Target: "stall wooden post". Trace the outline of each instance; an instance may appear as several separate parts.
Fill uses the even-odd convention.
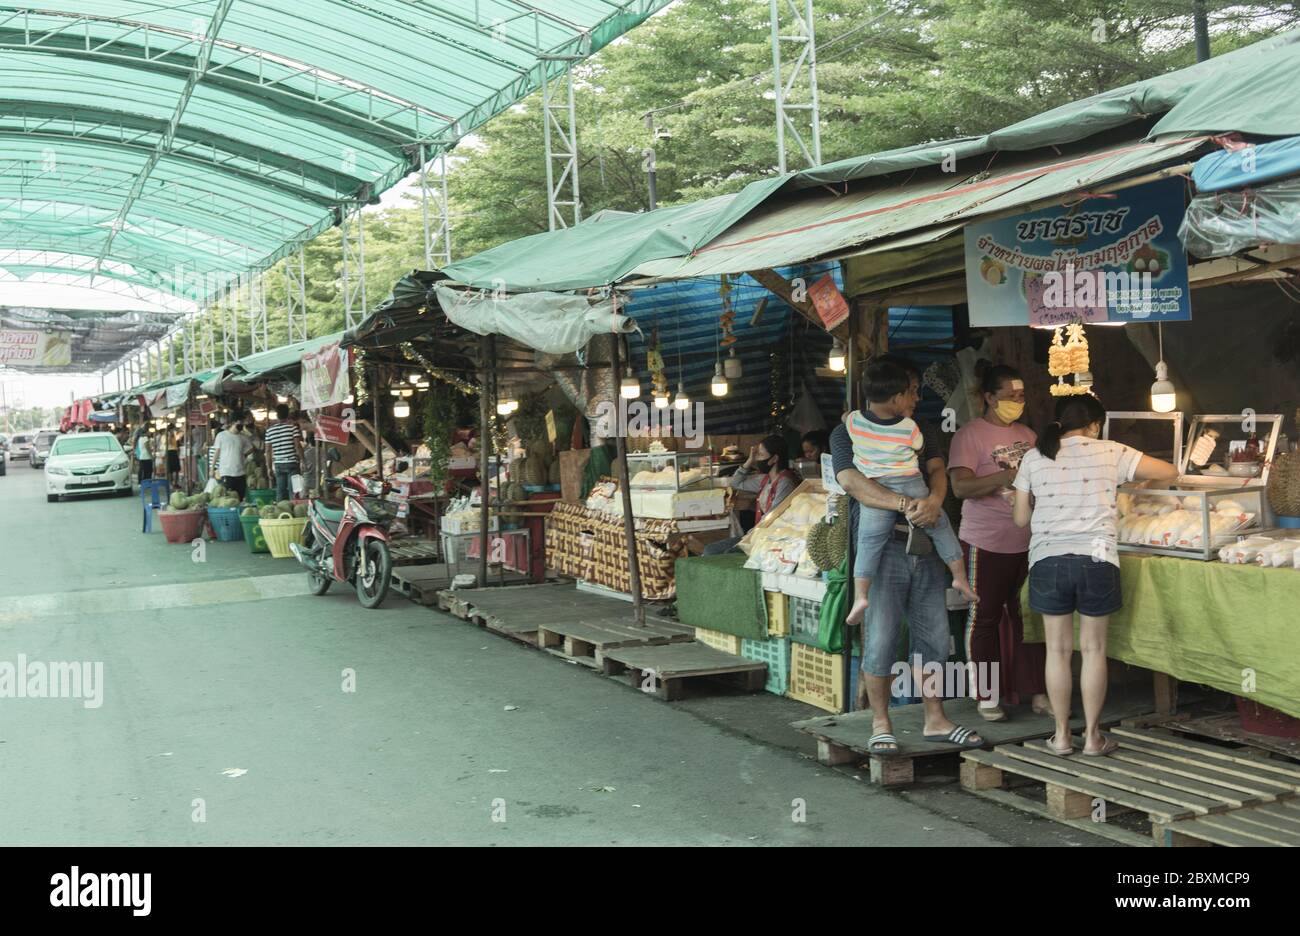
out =
[[[626,460],[626,442],[623,432],[622,421],[617,417],[623,407],[621,394],[616,396],[615,433],[618,482],[622,501],[624,525],[629,566],[629,583],[633,601],[634,619],[637,624],[644,625],[645,617],[641,590],[635,533],[635,525],[631,502],[628,471]],[[613,385],[617,392],[621,379],[620,352],[620,336],[615,333],[612,345],[611,364],[613,371]]]
[[[490,509],[489,499],[490,495],[489,472],[491,441],[490,408],[492,403],[488,389],[489,371],[493,363],[495,347],[494,335],[485,335],[480,338],[480,355],[483,363],[480,378],[480,469],[481,491],[480,520],[480,551],[478,577],[479,587],[486,587],[488,580],[488,568]]]
[[[372,398],[373,404],[373,419],[376,450],[376,456],[378,471],[378,478],[381,483],[384,477],[383,448],[381,413],[383,402],[381,395],[381,381],[380,368],[376,367],[374,373]]]
[[[850,410],[854,409],[858,401],[855,386],[859,368],[859,354],[858,339],[861,310],[855,305],[851,308],[848,320],[848,339],[846,344],[845,371],[845,407]],[[842,712],[853,712],[856,701],[851,692],[853,656],[852,651],[852,635],[846,621],[841,622],[842,631],[843,679]],[[855,537],[851,534],[848,539],[846,587],[852,597],[854,585],[852,573],[854,561]],[[839,522],[850,523],[851,510],[846,497],[842,507],[844,513]],[[865,618],[861,628],[860,648],[866,648]],[[843,606],[847,608],[852,602],[845,602]]]

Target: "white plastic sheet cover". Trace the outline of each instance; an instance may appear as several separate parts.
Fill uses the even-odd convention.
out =
[[[584,296],[547,292],[526,293],[506,296],[472,291],[461,291],[437,285],[436,292],[440,307],[454,324],[478,335],[498,334],[506,336],[542,352],[557,354],[580,351],[596,335],[637,331],[635,320],[616,312],[616,301],[608,298],[593,303]]]

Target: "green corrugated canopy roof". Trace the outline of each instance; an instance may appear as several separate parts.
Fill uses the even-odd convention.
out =
[[[1148,169],[1209,145],[1204,136],[1235,131],[1265,138],[1300,135],[1300,98],[1291,87],[1300,71],[1299,28],[1202,63],[1066,104],[984,136],[926,143],[848,159],[753,183],[740,193],[629,216],[620,215],[509,242],[443,268],[453,281],[477,288],[503,287],[512,291],[562,291],[604,286],[637,276],[670,278],[745,272],[853,250],[873,241],[913,246],[947,234],[971,218]],[[865,184],[868,179],[927,169],[897,181]],[[948,158],[955,160],[955,173],[934,173]]]
[[[263,269],[337,222],[336,205],[373,199],[420,166],[421,145],[431,159],[491,118],[668,4],[669,0],[326,0],[286,3],[267,0],[193,0],[181,4],[146,0],[53,0],[37,6],[0,2],[0,248],[40,251],[3,267],[21,277],[38,272],[88,272],[203,300],[209,290],[193,275]]]

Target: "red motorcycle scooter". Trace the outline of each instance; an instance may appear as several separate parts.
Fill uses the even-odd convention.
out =
[[[364,608],[373,609],[381,605],[389,590],[392,567],[388,527],[394,518],[392,507],[381,499],[390,487],[386,484],[350,475],[338,478],[326,478],[326,484],[343,486],[345,506],[342,510],[329,507],[316,497],[310,498],[308,512],[309,522],[304,532],[302,544],[291,544],[292,553],[308,571],[310,592],[315,595],[324,595],[334,581],[354,585],[359,602]]]

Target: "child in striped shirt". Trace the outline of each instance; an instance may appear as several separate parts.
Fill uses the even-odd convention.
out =
[[[920,393],[913,376],[891,361],[876,361],[868,366],[863,387],[870,406],[846,414],[843,421],[852,443],[855,467],[867,477],[900,496],[897,508],[892,511],[860,504],[854,567],[855,598],[847,619],[849,624],[857,625],[867,608],[871,580],[875,577],[882,552],[901,518],[916,502],[929,496],[929,489],[922,475],[918,454],[923,448],[922,431],[910,415],[914,410]],[[977,600],[966,574],[961,547],[945,513],[940,511],[936,524],[924,531],[934,542],[937,554],[952,572],[954,589],[972,601]]]

